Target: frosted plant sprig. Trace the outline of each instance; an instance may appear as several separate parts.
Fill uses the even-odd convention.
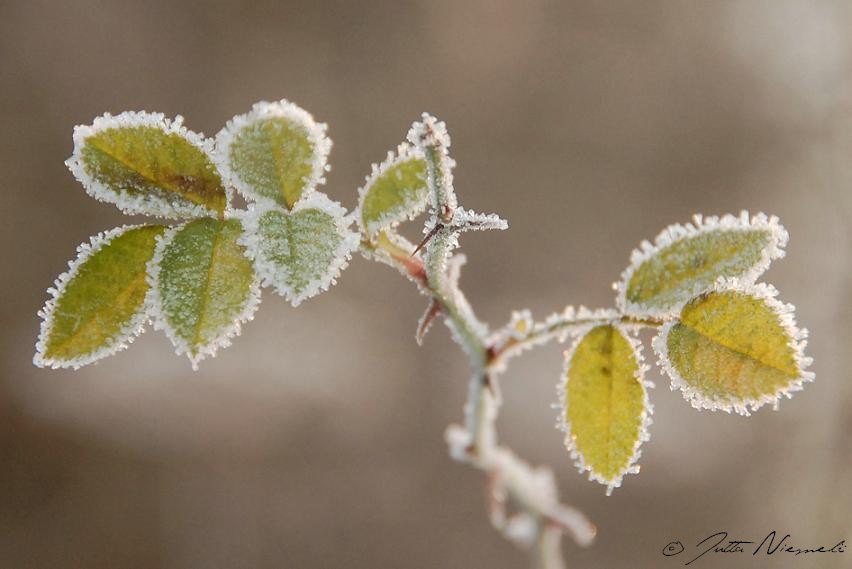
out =
[[[50,289],[33,361],[37,366],[78,368],[124,349],[151,321],[194,366],[230,343],[258,308],[261,286],[271,287],[295,306],[335,284],[356,248],[364,257],[389,265],[411,280],[427,301],[414,337],[419,344],[439,317],[469,358],[471,369],[463,425],[451,425],[444,433],[451,457],[485,473],[491,524],[513,543],[531,550],[536,568],[562,569],[561,536],[568,533],[582,547],[591,543],[597,530],[580,511],[560,503],[553,470],[528,464],[499,442],[495,423],[502,403],[498,380],[512,358],[546,342],[571,340],[557,385],[559,415],[556,421],[577,468],[612,492],[628,474],[638,474],[642,444],[648,441],[653,410],[638,331],[648,328],[659,330],[652,344],[660,368],[694,408],[749,414],[767,403],[777,405],[814,379],[805,349],[807,331],[796,326],[792,306],[778,301],[775,287],[755,281],[782,255],[789,236],[777,218],[765,214],[694,218],[689,224],[668,226],[653,242],[643,241],[615,286],[614,308],[568,307],[537,322],[529,310],[513,311],[507,324],[492,332],[478,317],[459,284],[466,257],[457,251],[463,232],[509,228],[505,219],[460,207],[453,182],[450,139],[445,123],[426,113],[411,126],[405,141],[370,171],[352,213],[316,189],[324,180],[331,143],[324,125],[293,103],[262,102],[228,122],[213,142],[158,113],[132,112],[98,117],[91,125],[74,128],[74,152],[66,164],[91,195],[131,213],[178,219],[179,223],[119,227],[92,238]],[[422,241],[416,246],[398,233],[398,226],[426,211]],[[250,202],[244,211],[231,205],[232,186]]]

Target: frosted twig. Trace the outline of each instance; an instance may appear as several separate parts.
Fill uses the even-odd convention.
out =
[[[393,266],[417,284],[420,291],[430,297],[430,303],[418,328],[418,339],[437,315],[442,315],[455,340],[468,355],[472,368],[464,426],[453,425],[448,428],[446,436],[451,456],[485,472],[489,483],[491,523],[513,542],[534,550],[537,567],[544,569],[564,569],[559,543],[562,533],[568,533],[581,545],[588,545],[594,537],[595,528],[579,511],[559,503],[557,489],[552,472],[546,468],[530,466],[508,449],[497,444],[496,422],[500,401],[494,366],[501,354],[489,337],[487,326],[478,320],[458,285],[461,267],[465,261],[464,255],[452,255],[458,244],[458,234],[463,231],[485,229],[506,229],[507,223],[495,215],[477,214],[458,206],[452,183],[452,161],[447,153],[450,141],[443,123],[424,113],[422,122],[415,123],[407,138],[425,158],[431,210],[424,229],[426,237],[418,247],[402,241],[377,243],[366,240],[360,245],[365,254]],[[538,327],[531,325],[528,331],[540,338],[559,333],[566,323],[548,321]],[[535,338],[529,335],[513,339],[513,344],[503,343],[503,354]],[[505,512],[509,502],[521,510],[511,516]]]

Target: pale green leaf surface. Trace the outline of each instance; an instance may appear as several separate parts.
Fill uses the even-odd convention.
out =
[[[656,245],[646,244],[644,249],[636,251],[620,285],[619,305],[629,314],[655,317],[668,316],[690,298],[711,289],[718,278],[737,278],[745,282],[753,282],[769,265],[771,259],[782,256],[787,234],[774,218],[768,218],[761,214],[749,220],[747,214],[736,218],[728,215],[721,219],[696,217],[695,224],[671,226],[658,237]]]
[[[675,386],[683,390],[686,398],[699,408],[734,410],[747,415],[748,408],[755,409],[801,387],[801,383],[810,379],[812,375],[803,371],[805,360],[801,354],[805,333],[796,330],[792,320],[792,307],[785,306],[763,291],[772,290],[764,286],[755,288],[756,293],[737,290],[723,290],[706,293],[692,300],[684,306],[678,319],[665,328],[654,344]]]
[[[360,192],[359,208],[361,228],[370,239],[374,238],[376,234],[416,215],[424,210],[428,202],[428,189],[426,185],[426,162],[420,155],[414,152],[406,145],[401,145],[397,155],[390,154],[387,160],[378,166],[374,166],[373,172]]]
[[[114,117],[106,115],[97,118],[91,126],[77,126],[74,133],[75,149],[67,164],[89,193],[97,199],[115,204],[126,213],[155,215],[167,217],[194,217],[208,215],[221,215],[227,206],[227,195],[219,174],[209,156],[212,146],[199,135],[184,128],[180,117],[172,121],[157,113],[127,112]]]
[[[258,302],[258,292],[252,264],[238,240],[242,234],[241,221],[233,219],[222,221],[207,218],[190,222],[178,228],[163,240],[157,256],[152,260],[150,272],[155,289],[150,300],[157,327],[165,330],[180,353],[187,353],[195,366],[203,357],[215,354],[217,347],[229,345],[229,338],[239,332],[241,323],[251,318]]]
[[[144,302],[148,289],[146,278],[146,265],[153,255],[157,237],[165,231],[164,225],[119,228],[92,240],[92,245],[81,246],[78,260],[73,262],[70,270],[58,279],[53,298],[48,303],[43,312],[44,321],[35,359],[36,365],[58,367],[79,367],[118,351],[142,331],[144,320]]]
[[[592,329],[579,340],[567,356],[566,372],[563,378],[563,418],[566,431],[566,443],[574,456],[579,459],[578,465],[581,470],[590,470],[591,478],[607,485],[609,491],[618,486],[624,474],[631,471],[631,466],[638,455],[638,448],[643,439],[647,416],[650,410],[647,404],[645,388],[641,379],[644,369],[638,350],[619,329],[611,325],[601,325]]]
[[[357,234],[347,230],[350,221],[344,221],[345,209],[318,192],[298,204],[293,211],[287,212],[280,209],[257,206],[252,216],[246,219],[248,238],[245,243],[264,285],[274,287],[279,294],[288,298],[294,306],[328,288],[335,280],[348,261],[352,250],[358,245],[359,238]]]
[[[256,104],[249,113],[233,118],[217,137],[218,152],[220,164],[238,190],[249,200],[267,199],[291,210],[301,198],[311,192],[317,184],[323,182],[327,155],[332,144],[325,136],[325,125],[316,123],[308,112],[286,101],[280,101],[275,103],[261,102]]]

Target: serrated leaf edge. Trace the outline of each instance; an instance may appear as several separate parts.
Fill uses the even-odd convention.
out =
[[[271,200],[264,200],[248,205],[248,209],[241,213],[240,217],[243,223],[244,233],[237,241],[246,248],[246,254],[253,261],[256,272],[260,279],[261,286],[271,287],[280,295],[284,297],[295,307],[305,300],[327,290],[336,283],[341,273],[348,265],[353,253],[360,243],[360,234],[349,230],[352,220],[344,207],[321,192],[317,191],[301,198],[289,212]],[[307,209],[318,209],[333,217],[338,234],[343,238],[334,253],[334,260],[322,277],[316,280],[299,294],[286,284],[286,271],[264,257],[259,232],[259,218],[270,210],[275,210],[286,215],[291,215]]]
[[[772,403],[776,410],[783,395],[790,399],[794,393],[803,390],[804,384],[814,381],[815,374],[807,369],[813,361],[811,357],[805,355],[804,350],[807,344],[808,330],[797,326],[795,319],[795,307],[791,304],[785,304],[777,299],[778,290],[770,284],[744,282],[739,279],[727,279],[723,278],[718,280],[712,290],[702,293],[737,291],[761,300],[778,316],[780,325],[789,338],[788,345],[792,350],[799,373],[799,377],[792,381],[789,386],[776,392],[774,396],[767,395],[757,399],[736,400],[730,403],[707,398],[700,392],[692,388],[689,384],[674,368],[668,355],[667,341],[670,330],[680,320],[676,318],[666,323],[652,341],[652,347],[658,359],[657,363],[671,380],[671,391],[680,390],[683,396],[695,409],[720,410],[729,413],[733,411],[746,417],[767,403]],[[678,306],[677,314],[684,308],[694,297]]]
[[[197,354],[193,355],[189,342],[180,337],[168,321],[162,306],[162,298],[159,291],[160,264],[163,258],[165,249],[172,241],[177,233],[190,222],[168,228],[158,239],[154,254],[148,264],[147,271],[147,279],[149,286],[148,294],[145,301],[145,307],[155,330],[162,330],[172,343],[177,355],[186,354],[190,360],[193,371],[197,371],[200,362],[207,357],[214,357],[219,349],[230,346],[233,338],[239,335],[243,324],[252,320],[261,300],[259,280],[256,271],[244,307],[233,319],[231,325],[223,328],[217,338],[199,349]]]
[[[284,118],[302,126],[306,131],[314,152],[311,165],[311,174],[302,180],[304,185],[300,199],[304,198],[316,190],[317,186],[326,183],[325,173],[332,169],[327,160],[332,147],[332,142],[327,136],[327,124],[316,121],[309,112],[285,98],[275,102],[261,101],[255,103],[249,112],[232,117],[215,137],[215,147],[213,158],[223,177],[227,181],[226,185],[232,185],[246,200],[257,201],[273,201],[267,197],[255,193],[253,189],[243,182],[230,167],[230,148],[237,134],[244,128],[258,121],[270,118]]]
[[[768,216],[762,212],[750,217],[749,212],[743,209],[738,216],[726,214],[721,217],[715,216],[704,217],[700,214],[695,214],[691,223],[682,224],[676,223],[668,226],[659,233],[652,243],[646,240],[637,248],[632,251],[629,265],[622,273],[619,281],[613,284],[613,288],[617,291],[616,304],[621,312],[640,318],[667,318],[679,313],[679,305],[666,310],[657,309],[649,310],[638,304],[627,301],[626,296],[627,287],[635,271],[646,261],[661,251],[682,240],[718,230],[766,229],[770,234],[770,243],[762,252],[760,260],[749,270],[736,278],[745,283],[754,283],[758,277],[766,271],[773,260],[781,258],[785,255],[784,249],[790,236],[776,216]],[[697,285],[688,294],[689,299],[709,289],[707,286]]]
[[[60,360],[46,357],[48,337],[53,327],[55,309],[59,298],[64,292],[69,282],[75,278],[81,266],[115,238],[128,231],[146,226],[146,223],[136,225],[123,225],[90,237],[89,241],[81,243],[76,249],[77,255],[74,259],[68,262],[68,269],[57,277],[53,286],[46,290],[50,296],[38,314],[42,319],[33,362],[36,366],[44,368],[49,367],[53,369],[66,368],[76,369],[126,349],[143,331],[148,319],[144,300],[136,315],[122,328],[109,345],[103,347],[90,354],[67,360]]]
[[[371,167],[371,173],[365,177],[365,184],[358,188],[358,204],[354,213],[360,230],[368,239],[372,239],[380,231],[394,228],[404,221],[412,219],[424,211],[428,205],[428,190],[424,179],[423,199],[410,201],[401,209],[386,213],[378,219],[372,221],[365,226],[362,213],[364,200],[376,181],[394,167],[409,160],[425,159],[422,151],[405,142],[398,145],[396,151],[388,151],[386,159],[379,164],[373,163]]]
[[[590,330],[607,323],[595,323],[581,328],[574,334],[575,338],[571,348],[564,352],[564,363],[557,389],[559,414],[556,425],[558,429],[565,433],[564,443],[580,474],[589,473],[587,479],[606,485],[606,495],[610,496],[613,490],[621,486],[624,477],[628,474],[639,474],[640,468],[637,463],[641,456],[641,445],[650,439],[649,427],[653,422],[652,417],[654,408],[649,399],[648,390],[656,386],[645,378],[645,373],[651,369],[645,362],[641,342],[615,321],[608,323],[624,337],[632,347],[637,366],[635,377],[642,387],[643,397],[643,408],[638,436],[633,447],[633,452],[628,463],[623,470],[611,479],[606,478],[595,472],[592,466],[586,463],[582,454],[578,449],[572,437],[571,425],[567,418],[567,410],[569,403],[567,390],[568,376],[572,359],[578,347]]]
[[[64,163],[89,195],[99,201],[116,205],[124,213],[130,215],[140,214],[169,219],[203,217],[216,217],[219,212],[199,204],[175,206],[150,195],[131,195],[124,191],[111,189],[88,174],[82,159],[82,152],[86,139],[107,130],[118,128],[149,127],[157,128],[168,134],[178,134],[207,157],[211,164],[215,167],[213,141],[185,127],[182,115],[176,115],[172,120],[161,113],[142,111],[126,111],[114,116],[108,112],[95,118],[91,125],[75,125],[73,133],[74,148],[72,154]],[[222,179],[226,197],[225,210],[229,209],[232,197],[228,186]],[[221,171],[216,172],[223,177]]]

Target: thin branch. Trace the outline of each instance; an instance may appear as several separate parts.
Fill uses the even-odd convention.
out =
[[[537,566],[543,569],[561,569],[563,565],[559,541],[563,532],[570,533],[579,544],[587,545],[594,539],[595,528],[579,511],[559,503],[557,489],[552,471],[547,468],[531,466],[497,443],[496,422],[500,401],[495,364],[526,343],[521,337],[498,348],[487,341],[487,327],[478,320],[458,285],[459,270],[464,260],[462,256],[453,256],[460,228],[453,224],[458,205],[452,183],[451,160],[448,155],[449,138],[443,124],[425,114],[423,121],[414,125],[409,133],[408,140],[423,151],[427,165],[427,179],[432,206],[427,235],[419,247],[406,250],[388,240],[379,243],[363,242],[362,249],[367,255],[386,262],[414,281],[422,292],[430,297],[432,303],[426,314],[441,312],[455,340],[468,355],[472,370],[465,410],[465,426],[450,425],[446,435],[451,457],[484,471],[491,491],[490,511],[493,525],[513,541],[535,550]],[[469,228],[505,228],[505,222],[496,217],[464,212],[471,223]],[[558,325],[554,324],[534,337],[529,337],[530,344],[557,332]],[[507,502],[515,505],[522,510],[513,516],[504,515]]]

